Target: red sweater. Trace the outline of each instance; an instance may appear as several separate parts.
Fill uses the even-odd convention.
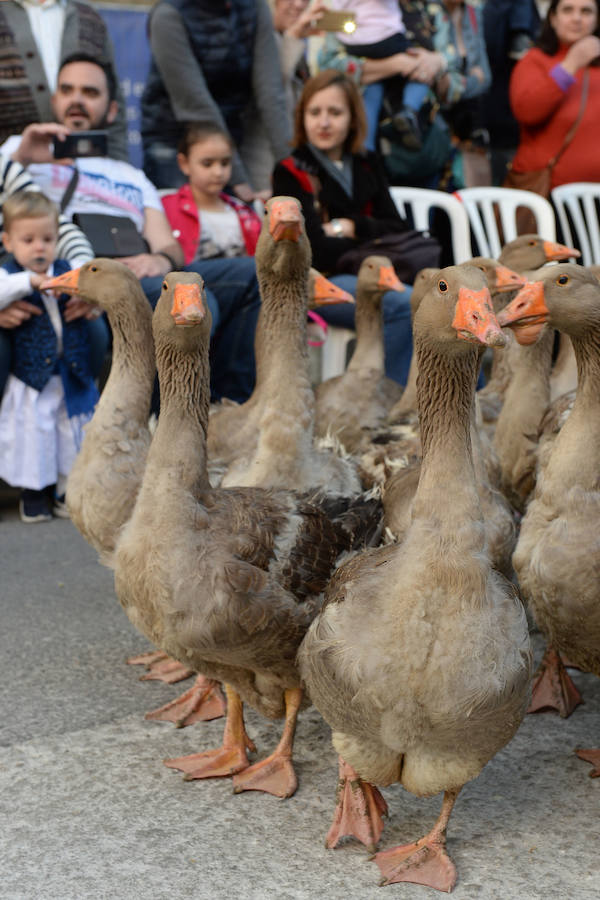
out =
[[[200,238],[200,219],[190,186],[185,184],[175,193],[166,195],[161,198],[168,219],[173,231],[177,233],[177,239],[183,249],[186,265],[193,261],[197,250]],[[257,214],[248,205],[224,193],[220,193],[221,199],[235,210],[239,219],[247,254],[252,257],[255,252],[256,245],[261,228],[261,221]]]
[[[577,72],[574,83],[564,92],[550,75],[550,70],[564,59],[568,48],[564,46],[552,57],[537,48],[532,49],[515,65],[510,82],[510,101],[513,112],[520,126],[520,142],[512,164],[517,173],[544,168],[552,157],[558,152],[567,133],[577,117],[581,102],[583,70]],[[561,155],[553,170],[552,187],[575,181],[600,182],[600,154],[598,150],[600,110],[600,67],[590,67],[589,91],[585,110],[572,141]]]

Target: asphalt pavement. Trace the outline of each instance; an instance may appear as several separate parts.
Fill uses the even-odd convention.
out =
[[[289,900],[325,897],[329,900],[399,900],[440,896],[430,888],[407,884],[378,888],[379,871],[362,846],[350,840],[333,852],[323,848],[333,809],[337,768],[328,728],[314,709],[301,714],[294,754],[300,789],[286,801],[254,792],[233,795],[229,779],[187,782],[161,759],[219,746],[224,719],[182,728],[143,719],[144,712],[167,702],[188,686],[139,681],[141,669],[124,664],[128,656],[151,648],[132,628],[115,597],[112,577],[68,520],[28,526],[19,522],[14,492],[0,495],[0,699],[0,900]],[[448,849],[458,868],[457,900],[597,900],[600,896],[600,779],[588,778],[590,767],[575,756],[574,747],[600,746],[600,683],[594,677],[576,672],[573,677],[586,700],[567,721],[550,714],[528,716],[513,741],[462,791],[449,824]],[[417,799],[397,785],[383,791],[391,810],[379,845],[383,849],[418,838],[428,831],[438,814],[441,798]],[[246,725],[262,757],[276,745],[281,727],[249,711]],[[543,648],[538,636],[535,642],[538,659]]]

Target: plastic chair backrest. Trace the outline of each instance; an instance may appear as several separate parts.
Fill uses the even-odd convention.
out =
[[[600,265],[600,233],[599,220],[600,184],[591,182],[575,182],[558,186],[552,190],[551,195],[554,204],[565,243],[580,250],[582,255],[581,260],[584,265]]]
[[[400,215],[406,219],[411,212],[414,226],[419,231],[430,231],[430,213],[433,208],[441,208],[446,212],[450,221],[453,258],[454,264],[460,264],[472,257],[468,217],[463,206],[457,198],[446,192],[437,190],[398,186],[391,186],[390,192]]]
[[[517,237],[516,211],[518,207],[526,207],[534,214],[537,225],[537,233],[546,240],[556,241],[556,222],[553,208],[549,201],[543,197],[530,191],[492,186],[462,188],[454,192],[455,196],[464,204],[477,245],[479,254],[496,258],[500,255],[503,244],[509,242]],[[499,214],[504,240],[500,238],[496,209]]]

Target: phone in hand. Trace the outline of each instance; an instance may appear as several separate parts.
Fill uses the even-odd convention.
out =
[[[79,131],[71,133],[63,141],[54,136],[53,143],[53,154],[55,159],[67,158],[107,156],[108,136],[107,130],[91,130],[89,131]]]
[[[347,11],[337,11],[326,9],[316,23],[316,27],[320,30],[331,32],[344,32],[351,35],[356,29],[356,13]]]

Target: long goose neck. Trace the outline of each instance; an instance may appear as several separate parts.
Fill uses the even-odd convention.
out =
[[[262,300],[262,307],[259,320],[260,328],[256,343],[257,384],[276,394],[288,388],[290,381],[309,383],[307,342],[308,270],[308,266],[301,272],[282,277],[272,272],[259,278]]]
[[[134,309],[129,302],[109,312],[109,320],[113,337],[112,361],[110,373],[99,402],[96,415],[100,418],[112,413],[116,408],[122,410],[126,407],[129,418],[144,423],[148,420],[152,389],[155,373],[155,359],[152,332],[152,312],[144,296]]]
[[[597,489],[598,469],[600,462],[600,327],[591,327],[584,337],[571,336],[577,363],[578,384],[575,402],[572,410],[557,438],[548,467],[548,477],[556,477],[564,484],[577,484],[589,489]]]
[[[540,421],[550,401],[550,378],[554,332],[552,328],[546,327],[534,346],[513,346],[510,351],[513,375],[505,395],[505,401],[498,418],[494,441],[497,447],[507,442],[513,446],[521,442],[525,436],[536,432]]]
[[[383,375],[384,367],[383,322],[381,305],[383,293],[380,289],[363,293],[357,292],[355,314],[356,346],[348,367],[351,371],[367,368],[379,370]]]
[[[174,491],[203,489],[208,487],[206,444],[209,404],[209,375],[208,346],[203,347],[198,353],[183,353],[174,346],[157,342],[156,352],[161,394],[161,409],[156,431],[153,437],[147,463],[146,476],[151,469],[149,480],[151,490],[156,482],[166,478]]]
[[[430,516],[432,510],[437,510],[441,526],[451,531],[459,517],[463,519],[481,517],[472,459],[470,434],[472,405],[479,363],[479,355],[475,347],[453,359],[449,354],[440,352],[434,345],[417,336],[415,341],[418,360],[417,392],[423,457],[420,480],[413,506],[413,519],[421,515]]]

